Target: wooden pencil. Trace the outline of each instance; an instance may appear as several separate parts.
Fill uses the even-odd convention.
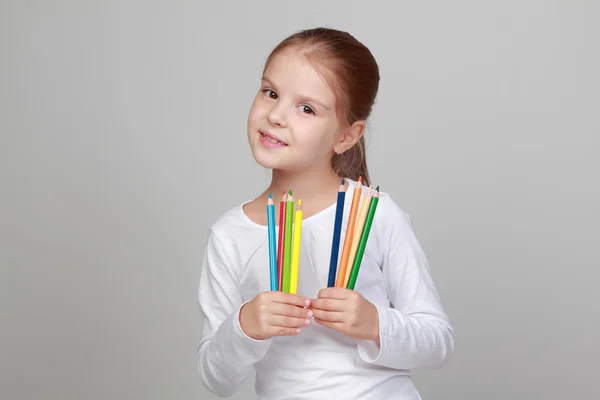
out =
[[[361,199],[362,187],[362,177],[359,177],[358,181],[354,190],[352,202],[347,224],[342,255],[337,276],[336,287],[345,287],[343,286],[350,250],[353,237],[358,208]]]
[[[278,291],[278,278],[276,248],[276,239],[275,214],[274,205],[271,192],[268,195],[267,211],[268,227],[269,260],[270,262],[270,287],[271,291]]]
[[[282,291],[289,292],[290,278],[291,255],[292,235],[293,221],[294,201],[292,191],[289,189],[286,205],[286,215],[284,241],[283,256]]]
[[[332,246],[328,279],[327,287],[333,287],[335,283],[339,251],[340,239],[343,216],[344,206],[346,191],[344,178],[343,180],[342,178],[337,198],[336,211],[334,225]]]
[[[358,246],[366,219],[368,209],[371,201],[372,191],[372,185],[368,190],[362,201],[359,214],[358,214],[353,237],[352,245],[350,250],[346,272],[344,280],[343,287],[347,287],[348,282],[352,268],[351,267],[353,264]]]
[[[299,271],[300,251],[301,244],[302,224],[302,204],[301,199],[298,199],[296,208],[294,225],[293,228],[293,246],[291,263],[290,274],[290,285],[289,292],[293,294],[297,294],[298,280]]]
[[[280,203],[279,220],[278,250],[277,257],[278,279],[278,290],[281,291],[282,289],[283,259],[283,250],[285,226],[285,212],[287,196],[284,190]]]
[[[357,254],[354,260],[350,276],[347,287],[347,289],[354,290],[357,278],[364,253],[370,232],[379,199],[379,186],[377,186],[376,190],[372,198],[364,228],[361,234],[361,239],[357,250]]]

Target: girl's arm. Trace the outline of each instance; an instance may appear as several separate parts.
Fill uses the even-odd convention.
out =
[[[359,355],[364,361],[396,369],[412,369],[416,367],[439,368],[451,357],[454,347],[453,331],[448,317],[444,311],[436,288],[431,276],[427,259],[413,232],[409,217],[396,204],[389,196],[383,195],[380,201],[384,202],[379,221],[381,228],[383,261],[382,270],[392,305],[388,307],[377,306],[379,323],[379,343],[371,340],[362,340],[358,342]]]
[[[252,371],[253,365],[264,357],[268,350],[272,339],[256,340],[249,337],[241,329],[239,319],[239,311],[244,303],[240,293],[238,276],[234,268],[235,264],[232,260],[234,253],[223,244],[212,230],[209,233],[201,271],[198,296],[202,327],[200,346],[198,352],[198,369],[204,384],[211,392],[221,396],[229,396],[235,393],[239,387]]]

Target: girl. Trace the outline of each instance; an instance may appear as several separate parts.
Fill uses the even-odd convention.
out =
[[[366,162],[363,132],[378,90],[379,78],[378,66],[369,50],[348,33],[330,29],[320,28],[299,32],[287,38],[275,48],[266,61],[259,91],[248,114],[248,140],[255,160],[263,167],[272,169],[271,185],[254,200],[246,202],[222,215],[209,231],[200,279],[199,300],[203,328],[198,356],[199,372],[206,387],[219,396],[232,396],[254,368],[256,372],[255,388],[260,399],[420,399],[410,377],[410,370],[416,367],[440,367],[450,358],[454,345],[453,331],[429,272],[427,260],[411,228],[410,218],[386,193],[380,193],[380,198],[355,288],[327,287],[336,201],[341,179],[347,191],[345,210],[349,210],[353,192],[358,184],[370,185]],[[302,198],[304,218],[297,295],[270,289],[266,206],[268,193],[279,194],[292,188],[295,199]],[[341,243],[342,248],[346,225],[344,220]]]

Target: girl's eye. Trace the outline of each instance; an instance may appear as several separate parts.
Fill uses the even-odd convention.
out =
[[[310,107],[306,105],[302,105],[304,106],[300,106],[301,111],[304,113],[310,114],[314,114],[314,112],[311,107]]]
[[[269,89],[264,89],[263,91],[267,96],[268,97],[272,99],[276,99],[278,97],[276,93],[273,91]]]

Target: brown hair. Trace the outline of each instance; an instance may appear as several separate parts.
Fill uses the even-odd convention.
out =
[[[300,31],[289,36],[276,46],[268,57],[265,64],[265,71],[275,55],[288,48],[297,47],[313,66],[319,71],[335,93],[338,114],[341,121],[349,126],[355,122],[362,120],[366,121],[370,114],[378,91],[379,81],[379,69],[375,59],[369,49],[348,33],[330,28],[319,27],[312,29]],[[332,159],[332,167],[338,175],[355,180],[362,176],[363,184],[370,185],[370,180],[366,160],[365,140],[363,135],[355,145],[344,153],[334,155]]]

